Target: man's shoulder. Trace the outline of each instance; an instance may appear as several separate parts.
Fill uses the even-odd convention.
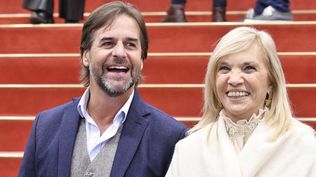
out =
[[[76,98],[71,101],[65,103],[52,108],[41,111],[37,116],[38,121],[39,121],[43,122],[41,121],[45,120],[45,122],[49,122],[54,121],[52,122],[58,121],[62,118],[66,111],[67,112],[76,112],[77,107],[79,99],[80,98]]]
[[[48,109],[41,111],[40,114],[54,114],[62,112],[65,110],[70,109],[76,108],[78,104],[79,98],[75,98],[72,100],[64,103]]]
[[[159,109],[147,103],[146,104],[148,111],[149,109],[150,114],[148,115],[150,119],[156,127],[163,127],[170,130],[175,129],[175,130],[179,129],[183,130],[188,128],[182,123],[178,121],[174,118],[170,116],[170,115]]]
[[[157,119],[159,121],[174,121],[175,119],[165,112],[150,104],[145,102],[146,108],[146,109],[150,114],[150,115],[153,119]]]

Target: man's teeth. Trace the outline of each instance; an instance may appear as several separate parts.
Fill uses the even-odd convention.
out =
[[[234,92],[228,92],[227,96],[228,95],[229,97],[233,97],[248,96],[249,94],[249,92],[241,91],[238,91]]]
[[[113,66],[106,68],[109,70],[107,71],[120,72],[127,72],[128,70],[128,68],[124,66]]]
[[[122,66],[111,66],[113,67],[109,67],[109,69],[128,69],[126,67]]]

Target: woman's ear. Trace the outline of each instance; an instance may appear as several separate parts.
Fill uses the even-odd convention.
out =
[[[270,107],[272,101],[273,93],[272,94],[273,88],[271,84],[268,88],[265,100],[265,105],[266,107]]]
[[[273,89],[272,85],[269,85],[268,89],[268,93],[271,94],[272,94],[273,90]]]

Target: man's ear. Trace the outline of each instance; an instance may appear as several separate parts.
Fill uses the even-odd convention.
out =
[[[87,50],[85,51],[84,52],[81,58],[82,62],[83,65],[87,67],[89,66],[89,59],[90,59],[89,55],[89,51]]]
[[[142,72],[143,66],[144,61],[142,60],[140,69]]]

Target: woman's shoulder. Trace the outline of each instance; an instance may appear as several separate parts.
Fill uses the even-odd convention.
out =
[[[292,124],[292,128],[291,126],[293,136],[295,136],[302,143],[314,146],[316,149],[316,137],[315,130],[311,127],[301,122],[296,119],[293,119]]]
[[[206,126],[190,134],[186,137],[178,142],[177,145],[179,147],[191,147],[191,148],[195,146],[201,146],[202,143],[205,142],[210,132],[213,125],[213,123],[211,123]]]
[[[316,136],[315,135],[315,130],[310,126],[294,118],[292,120],[292,128],[296,133],[309,134]]]

